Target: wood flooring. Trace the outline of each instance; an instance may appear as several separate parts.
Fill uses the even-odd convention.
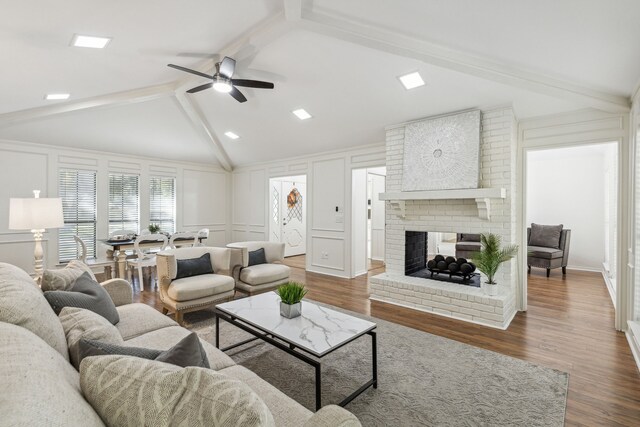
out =
[[[624,334],[614,329],[614,310],[601,274],[569,270],[564,280],[559,270],[553,270],[550,278],[546,278],[544,270],[534,269],[529,278],[529,306],[527,312],[518,313],[508,329],[503,331],[370,300],[367,277],[384,272],[383,267],[372,270],[367,274],[351,280],[305,272],[304,256],[286,258],[285,263],[292,267],[291,279],[306,283],[309,290],[308,298],[393,322],[544,366],[570,373],[566,418],[566,426],[640,426],[640,376]],[[135,294],[135,299],[161,309],[160,301],[156,291],[146,290]]]

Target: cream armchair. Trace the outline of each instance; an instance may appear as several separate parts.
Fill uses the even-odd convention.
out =
[[[163,304],[163,313],[175,312],[176,322],[183,324],[183,313],[201,310],[212,306],[216,303],[233,298],[235,292],[234,288],[235,282],[231,274],[230,262],[231,258],[231,250],[226,248],[202,247],[191,247],[166,250],[156,253],[158,279],[160,284],[160,297]],[[209,252],[213,274],[204,274],[176,279],[178,271],[177,265],[179,260],[198,258]]]
[[[284,251],[285,247],[284,243],[260,241],[251,241],[247,242],[240,242],[228,244],[227,247],[233,250],[231,263],[237,290],[250,295],[268,291],[276,288],[280,285],[289,281],[290,270],[288,266],[282,264],[284,257]],[[249,252],[261,249],[264,249],[265,255],[266,263],[249,266]]]

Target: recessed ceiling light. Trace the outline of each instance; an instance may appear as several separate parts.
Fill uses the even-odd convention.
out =
[[[104,48],[108,45],[112,38],[106,37],[102,37],[90,36],[75,34],[72,39],[71,44],[73,46],[78,47],[95,48],[100,49]]]
[[[305,120],[308,119],[312,117],[306,110],[302,109],[297,109],[291,112],[301,120]]]
[[[70,94],[66,93],[53,93],[51,94],[47,94],[45,97],[46,100],[65,100],[69,98],[70,96]]]
[[[239,136],[233,132],[232,131],[228,131],[224,134],[229,138],[234,140],[239,138]]]
[[[407,74],[399,77],[400,81],[407,90],[411,89],[425,85],[424,81],[418,72],[412,72],[414,73]]]

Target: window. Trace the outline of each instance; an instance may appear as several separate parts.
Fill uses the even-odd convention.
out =
[[[109,174],[109,235],[122,230],[134,232],[139,232],[139,175],[115,174]]]
[[[62,200],[65,226],[59,230],[58,249],[59,261],[64,262],[81,257],[74,239],[74,235],[78,235],[87,246],[87,258],[96,257],[96,172],[83,170],[59,170],[59,196]]]
[[[161,231],[175,233],[175,207],[176,203],[175,186],[176,179],[172,177],[150,177],[150,222],[159,225]]]

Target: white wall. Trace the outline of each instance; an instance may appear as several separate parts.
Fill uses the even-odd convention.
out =
[[[108,173],[113,172],[133,173],[140,175],[140,226],[145,227],[149,222],[149,177],[156,175],[176,177],[176,227],[178,231],[210,228],[210,234],[207,245],[225,245],[229,239],[227,204],[230,187],[230,174],[217,167],[210,167],[204,164],[190,163],[122,155],[110,153],[75,149],[71,150],[45,145],[0,140],[0,193],[0,261],[14,264],[29,272],[33,271],[33,235],[29,232],[8,230],[8,206],[10,197],[31,197],[34,189],[42,190],[41,197],[57,197],[58,173],[60,168],[77,168],[97,171],[97,239],[106,238],[108,233]],[[57,264],[57,230],[48,230],[44,238],[45,255],[49,266]]]
[[[233,185],[232,239],[237,241],[244,240],[267,240],[268,204],[264,196],[268,193],[268,180],[274,177],[307,174],[307,245],[306,268],[310,271],[342,277],[353,277],[352,260],[352,220],[351,197],[352,169],[380,166],[385,164],[385,148],[382,144],[348,150],[322,153],[318,155],[285,159],[280,161],[243,166],[234,170],[232,178]]]
[[[367,169],[358,169],[353,171],[352,180],[352,245],[353,275],[358,276],[367,273],[367,242],[368,244],[367,229]]]
[[[608,229],[604,218],[610,215],[607,180],[608,169],[616,169],[611,163],[615,157],[616,149],[615,144],[599,144],[528,152],[527,158],[527,224],[563,224],[565,228],[572,229],[569,262],[568,268],[595,271],[602,271],[609,244],[608,237]],[[616,199],[614,190],[613,198]]]

